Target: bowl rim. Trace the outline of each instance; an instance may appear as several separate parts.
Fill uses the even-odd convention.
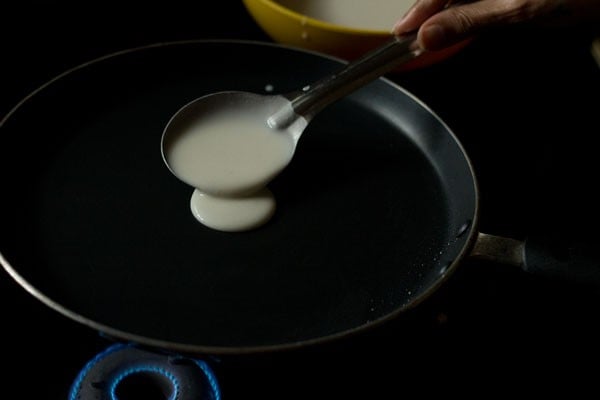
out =
[[[357,34],[371,36],[375,37],[380,36],[387,36],[392,35],[392,27],[389,31],[383,30],[378,30],[363,28],[358,28],[332,23],[300,13],[281,4],[276,0],[244,0],[245,3],[255,2],[262,3],[273,10],[296,20],[303,26],[313,26],[324,30],[347,34]]]

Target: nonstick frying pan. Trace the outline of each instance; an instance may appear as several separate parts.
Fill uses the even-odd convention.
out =
[[[301,139],[292,164],[269,185],[278,200],[277,214],[265,227],[245,233],[222,233],[200,225],[189,212],[191,189],[171,174],[161,159],[160,138],[168,119],[183,105],[204,94],[225,90],[290,92],[341,67],[341,61],[313,53],[276,45],[236,41],[189,41],[143,47],[107,56],[64,73],[23,100],[1,123],[1,138],[11,156],[0,159],[0,179],[5,194],[2,198],[0,244],[2,265],[30,294],[66,316],[116,338],[176,351],[199,353],[239,353],[284,349],[331,340],[375,326],[418,304],[440,286],[467,256],[480,254],[520,263],[524,244],[478,233],[478,194],[474,171],[460,143],[443,121],[413,95],[381,78],[327,108],[313,120]]]

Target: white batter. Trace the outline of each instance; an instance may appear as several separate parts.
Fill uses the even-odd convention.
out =
[[[206,226],[223,231],[242,231],[255,228],[267,222],[275,211],[276,203],[272,193],[264,187],[289,164],[293,156],[297,140],[307,123],[305,119],[293,114],[290,101],[280,96],[264,96],[252,95],[249,100],[241,97],[225,104],[218,101],[208,102],[209,106],[187,114],[185,123],[177,125],[181,131],[169,133],[170,139],[163,150],[165,159],[171,170],[177,177],[195,188],[190,204],[193,215]],[[283,120],[292,121],[291,125],[269,124],[269,119],[274,114],[287,116]]]
[[[267,188],[260,189],[260,191],[249,196],[231,197],[216,197],[203,193],[198,190],[194,190],[190,203],[191,211],[198,221],[207,226],[216,230],[233,232],[238,231],[254,229],[269,221],[275,211],[276,203],[274,196]]]
[[[414,4],[415,0],[276,0],[276,2],[287,8],[312,18],[342,26],[368,30],[383,31],[389,32],[397,20],[404,15],[407,10]]]
[[[173,173],[185,182],[204,192],[217,196],[230,196],[250,193],[261,188],[279,173],[290,161],[294,153],[295,141],[287,131],[272,128],[266,123],[272,110],[278,107],[257,100],[257,104],[239,104],[227,105],[227,109],[223,110],[217,108],[202,113],[196,117],[167,149],[166,157]],[[281,107],[288,101],[282,97]]]

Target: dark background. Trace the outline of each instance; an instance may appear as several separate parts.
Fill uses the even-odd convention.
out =
[[[399,397],[415,391],[456,395],[528,392],[532,394],[597,390],[600,291],[583,285],[535,277],[510,267],[468,260],[446,285],[418,308],[384,326],[360,336],[292,352],[236,357],[207,357],[215,369],[226,399],[254,398]],[[591,29],[579,27],[570,29],[512,29],[484,34],[458,55],[431,67],[390,77],[428,104],[455,132],[475,165],[481,191],[481,231],[523,239],[538,232],[554,231],[588,237],[591,242],[598,238],[598,175],[596,138],[600,132],[600,70],[590,55]],[[101,2],[33,1],[3,4],[1,32],[0,116],[6,114],[19,100],[41,84],[70,67],[114,51],[157,42],[202,38],[225,38],[269,41],[238,1],[200,2],[174,1],[158,4],[108,1]],[[49,310],[2,273],[0,279],[2,359],[5,365],[2,382],[21,398],[63,399],[81,366],[111,342],[92,331]],[[2,158],[11,151],[0,146]]]

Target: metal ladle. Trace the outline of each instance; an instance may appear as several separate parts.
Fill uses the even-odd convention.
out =
[[[262,104],[271,108],[265,122],[272,128],[285,131],[291,135],[295,146],[305,128],[313,117],[327,106],[399,66],[419,56],[423,51],[416,43],[416,33],[393,37],[379,47],[348,64],[339,71],[299,90],[283,95],[260,95],[253,93],[236,91],[218,92],[201,97],[189,103],[176,112],[164,130],[161,144],[163,159],[171,171],[179,178],[185,181],[171,167],[169,148],[182,132],[200,118],[204,117],[207,113],[229,111],[234,115],[237,107],[244,105]],[[185,182],[204,192],[221,196],[234,196],[253,192],[263,187],[286,167],[285,163],[281,165],[274,165],[272,170],[245,186],[222,189],[217,194],[197,182]],[[301,119],[303,123],[296,123]]]

